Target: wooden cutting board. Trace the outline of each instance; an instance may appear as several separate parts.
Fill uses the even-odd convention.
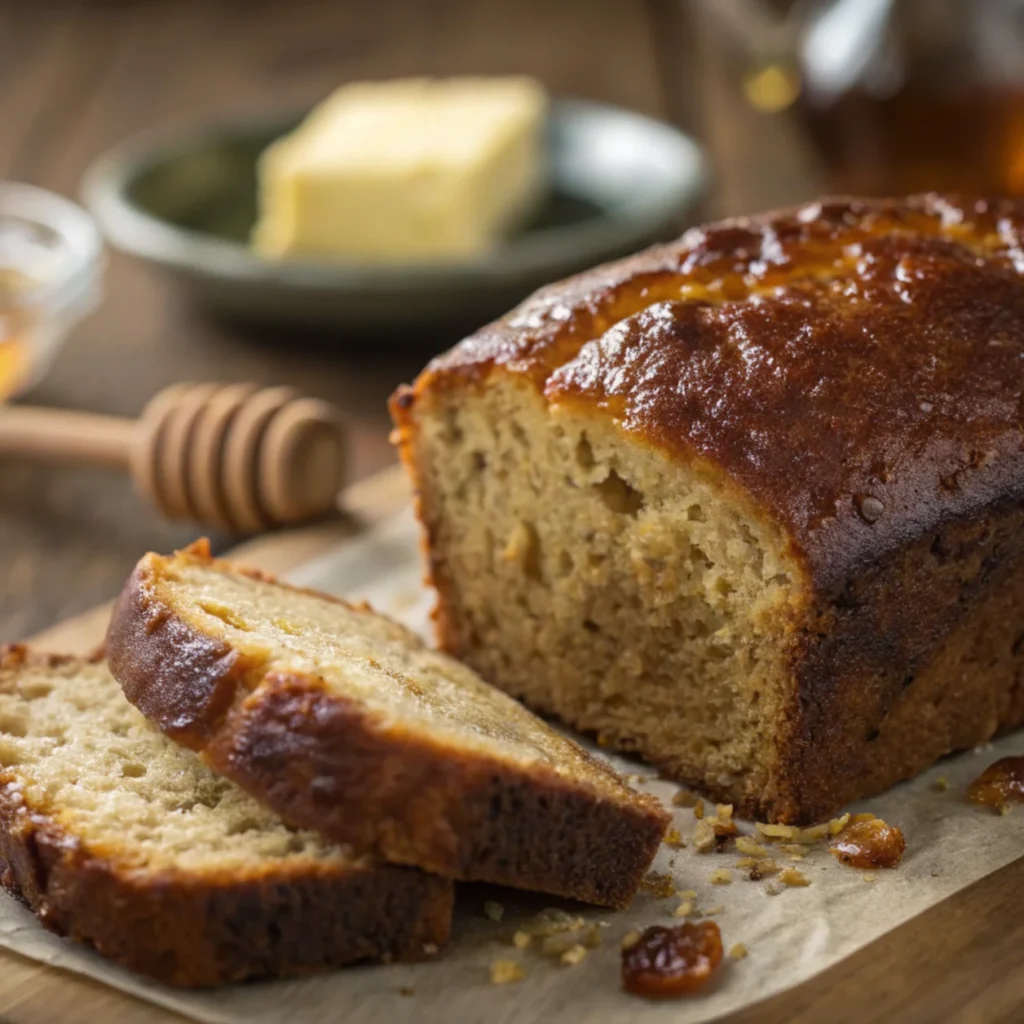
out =
[[[872,1024],[877,1021],[910,1022],[968,1022],[982,1024],[1024,1021],[1024,865],[1023,859],[986,878],[916,918],[806,984],[730,1018],[730,1024],[785,1024],[826,1020],[833,1024]],[[0,950],[0,1013],[4,1022],[27,1024],[39,1022],[126,1024],[171,1024],[181,1017],[94,982]],[[345,542],[400,509],[410,499],[403,473],[396,467],[360,483],[345,493],[345,517],[329,524],[269,535],[240,545],[231,555],[268,571],[283,573]],[[110,608],[107,604],[47,630],[32,642],[53,651],[84,652],[101,642]]]

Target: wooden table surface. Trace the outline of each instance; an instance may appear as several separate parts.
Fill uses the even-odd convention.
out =
[[[740,212],[806,198],[818,192],[821,181],[800,135],[787,120],[754,114],[743,106],[726,69],[708,54],[705,26],[684,24],[677,0],[374,0],[370,3],[317,0],[137,0],[120,3],[0,0],[0,178],[24,180],[75,196],[84,168],[105,148],[140,130],[237,111],[288,109],[312,103],[345,79],[410,74],[529,72],[555,92],[596,98],[697,126],[716,165],[715,187],[705,213]],[[351,422],[355,476],[365,476],[392,461],[384,401],[391,388],[455,338],[414,336],[368,357],[356,337],[314,341],[289,337],[256,339],[209,321],[182,302],[165,280],[129,259],[111,254],[104,306],[72,336],[51,374],[28,399],[46,405],[135,416],[155,391],[178,379],[287,383],[338,402]],[[917,919],[788,997],[777,999],[742,1017],[742,1021],[922,1021],[1007,1022],[1024,1020],[1024,872],[1012,866]],[[10,464],[0,472],[0,641],[22,637],[110,598],[144,548],[168,549],[191,538],[191,527],[165,523],[136,499],[124,477]],[[172,1018],[115,993],[0,953],[0,1018],[12,1021],[106,1021],[128,1024]],[[220,547],[238,538],[217,537]]]

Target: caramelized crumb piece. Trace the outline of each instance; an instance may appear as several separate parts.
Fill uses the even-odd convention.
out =
[[[830,848],[833,855],[843,863],[856,868],[895,868],[900,862],[906,847],[906,842],[902,832],[896,826],[890,826],[880,819],[874,818],[852,823],[832,841]]]
[[[687,789],[679,789],[673,796],[671,801],[673,805],[680,807],[690,808],[695,806],[698,799],[695,793]]]
[[[779,874],[779,881],[788,886],[793,887],[805,887],[811,884],[809,879],[796,868],[791,866],[783,869]]]
[[[748,948],[742,943],[736,943],[729,949],[728,954],[730,958],[739,960],[748,956]]]
[[[968,788],[968,800],[974,803],[991,807],[1001,814],[1007,814],[1012,804],[1024,802],[1024,756],[1002,758],[989,766]]]
[[[868,812],[860,812],[852,816],[850,820],[851,823],[858,823],[864,821],[875,820],[875,814]]]
[[[519,981],[525,978],[525,972],[523,968],[518,962],[510,960],[497,960],[490,965],[490,976],[492,984],[506,984]]]
[[[723,952],[720,930],[715,922],[703,921],[699,923],[687,923],[670,928],[657,926],[647,928],[636,943],[622,952],[622,983],[627,992],[653,999],[676,998],[696,991],[706,984],[721,961]]]

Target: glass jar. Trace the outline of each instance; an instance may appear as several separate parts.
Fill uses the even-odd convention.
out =
[[[46,372],[71,328],[97,306],[104,258],[98,230],[89,215],[73,202],[42,189],[20,183],[0,182],[0,402],[27,389]]]

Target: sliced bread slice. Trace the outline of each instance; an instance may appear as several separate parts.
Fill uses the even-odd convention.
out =
[[[354,856],[312,832],[293,830],[260,804],[205,767],[195,755],[164,738],[125,699],[103,661],[38,655],[16,646],[0,651],[0,848],[4,886],[24,899],[50,929],[94,946],[103,956],[171,985],[201,987],[257,977],[298,973],[365,959],[422,959],[447,940],[452,903],[452,884],[440,878]]]
[[[486,881],[567,896],[603,905],[622,906],[633,896],[657,849],[669,817],[655,798],[635,793],[612,769],[454,660],[431,649],[411,631],[366,607],[291,586],[211,557],[202,542],[171,557],[145,555],[127,583],[113,615],[107,639],[110,665],[129,699],[172,738],[201,752],[207,764],[271,807],[286,820],[396,863],[413,865],[451,878]]]

